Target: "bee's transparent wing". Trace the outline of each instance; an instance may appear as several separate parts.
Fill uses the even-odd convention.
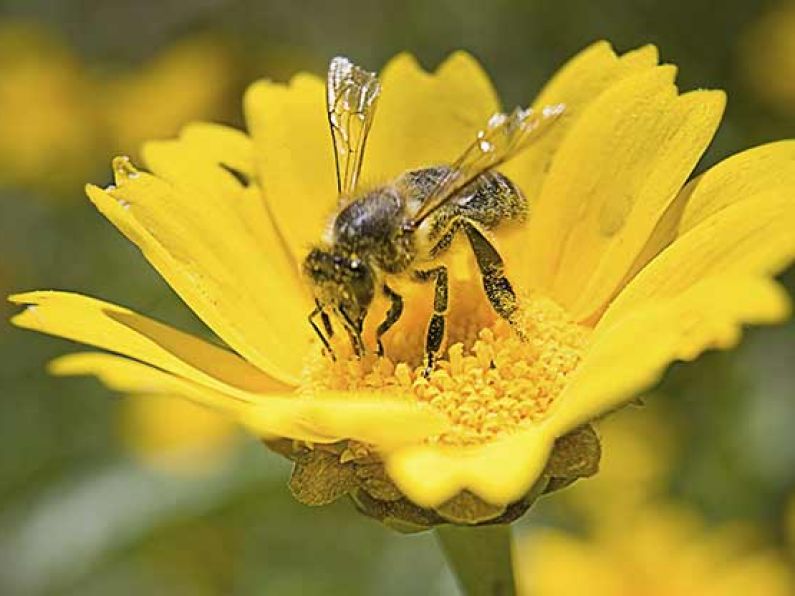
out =
[[[372,123],[381,86],[375,74],[364,70],[344,57],[335,57],[330,62],[327,81],[327,109],[334,149],[338,189],[340,196],[352,193],[355,189],[362,166],[366,141]]]
[[[443,205],[482,173],[500,165],[524,149],[550,123],[563,113],[565,107],[562,103],[552,106],[548,106],[539,111],[517,108],[509,114],[497,113],[489,121],[486,128],[478,132],[475,140],[451,166],[447,172],[436,184],[413,219],[414,225],[418,225],[433,212]]]

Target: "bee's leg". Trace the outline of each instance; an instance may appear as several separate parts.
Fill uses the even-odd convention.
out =
[[[448,274],[446,266],[439,266],[432,269],[414,272],[414,277],[420,281],[427,281],[435,277],[434,304],[434,312],[429,322],[427,330],[425,352],[425,368],[423,374],[427,378],[432,371],[436,359],[440,351],[445,334],[446,323],[445,319],[448,307]]]
[[[402,297],[388,286],[385,283],[382,288],[384,293],[390,300],[391,304],[384,321],[379,324],[376,335],[377,341],[377,352],[379,357],[384,357],[384,347],[381,338],[399,319],[403,311],[403,301]]]
[[[361,336],[362,330],[362,325],[363,321],[355,322],[344,308],[339,308],[339,312],[343,319],[352,347],[357,358],[361,359],[366,350]]]
[[[504,274],[504,262],[496,249],[476,226],[466,222],[463,226],[471,245],[482,276],[484,290],[491,304],[498,315],[510,323],[521,339],[525,339],[522,332],[515,324],[515,317],[518,307],[516,294],[510,282]]]
[[[334,330],[332,326],[330,318],[325,311],[321,311],[321,320],[326,334],[328,338],[332,338],[334,334]]]
[[[328,337],[333,336],[333,331],[328,316],[321,308],[319,304],[316,304],[316,308],[312,311],[308,317],[308,320],[313,329],[323,344],[325,352],[330,356],[333,361],[336,361],[336,357],[332,348],[327,338],[315,322],[315,317],[320,315]]]

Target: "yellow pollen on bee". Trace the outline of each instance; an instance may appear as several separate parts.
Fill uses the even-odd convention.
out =
[[[523,298],[516,323],[524,332],[525,340],[520,339],[507,322],[496,318],[478,304],[465,315],[455,316],[461,310],[451,309],[448,325],[448,349],[440,356],[428,378],[424,377],[421,347],[425,329],[417,325],[423,317],[412,317],[385,342],[387,357],[380,358],[371,353],[359,360],[347,351],[333,361],[318,349],[308,360],[299,392],[306,395],[325,390],[409,397],[445,415],[452,425],[448,431],[428,440],[448,445],[474,445],[484,443],[541,420],[564,388],[570,375],[578,366],[590,335],[590,329],[571,321],[564,309],[545,297],[536,296]],[[413,352],[406,358],[408,347],[413,345]]]

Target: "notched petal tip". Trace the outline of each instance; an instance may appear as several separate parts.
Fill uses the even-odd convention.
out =
[[[125,155],[114,157],[112,163],[112,168],[117,185],[123,184],[126,180],[138,178],[140,174],[139,170],[133,165],[130,157]]]

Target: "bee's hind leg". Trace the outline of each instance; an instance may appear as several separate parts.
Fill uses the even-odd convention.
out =
[[[390,307],[384,320],[379,325],[376,332],[377,344],[377,353],[379,357],[384,357],[384,348],[381,338],[399,319],[403,311],[403,299],[398,293],[391,289],[388,285],[384,284],[382,289],[384,293],[391,301]]]
[[[414,272],[414,277],[420,281],[428,281],[435,277],[434,302],[434,311],[427,328],[425,352],[425,368],[422,374],[427,378],[432,371],[436,359],[440,351],[445,334],[449,292],[448,285],[448,274],[446,266],[439,266],[432,269]]]
[[[463,226],[473,250],[479,268],[481,272],[484,290],[492,306],[498,315],[510,323],[514,330],[521,339],[526,339],[522,331],[516,324],[516,315],[518,308],[517,298],[514,289],[504,273],[504,262],[496,249],[476,226],[467,222]]]

